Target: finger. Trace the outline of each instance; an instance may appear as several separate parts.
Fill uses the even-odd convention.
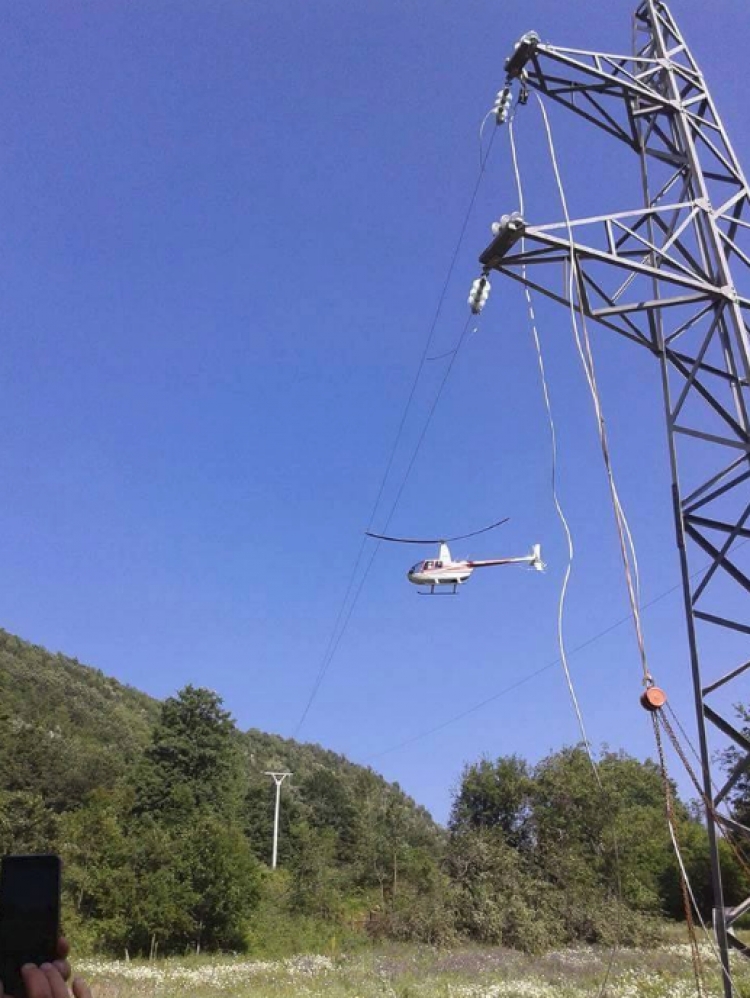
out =
[[[69,993],[64,980],[58,969],[53,964],[45,963],[40,966],[40,970],[45,974],[48,982],[52,998],[69,998]]]
[[[69,943],[65,937],[61,936],[58,940],[56,954],[57,959],[63,961],[68,957],[70,950]]]
[[[42,971],[33,964],[26,964],[21,969],[21,973],[26,993],[27,998],[54,998],[47,977],[43,971]]]
[[[71,973],[71,968],[69,962],[66,960],[60,959],[53,961],[53,965],[58,971],[64,980],[69,980]],[[2,998],[1,994],[0,998]]]
[[[68,991],[65,982],[56,968],[52,964],[46,963],[41,965],[40,969],[46,976],[49,986],[49,992],[52,998],[69,998]]]
[[[72,983],[72,987],[75,998],[92,998],[92,992],[86,983],[82,978],[76,977]]]

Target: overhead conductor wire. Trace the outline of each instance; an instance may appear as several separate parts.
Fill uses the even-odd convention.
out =
[[[516,681],[482,700],[472,704],[460,712],[379,752],[370,758],[370,762],[401,749],[441,731],[514,691],[520,687],[558,666],[561,662],[559,657],[536,669],[519,677]],[[632,622],[632,613],[627,614],[574,647],[567,650],[568,658],[584,650],[625,624]],[[682,590],[682,581],[657,595],[641,605],[641,613],[676,592]],[[693,579],[703,574],[713,564],[709,562],[696,570],[689,578]],[[749,544],[750,540],[744,540],[741,544]],[[692,752],[696,754],[695,748],[691,745]]]
[[[597,786],[604,800],[607,796],[587,733],[582,712],[569,666],[564,636],[564,623],[565,605],[572,569],[574,550],[572,533],[560,499],[557,487],[557,437],[542,349],[531,291],[526,282],[526,265],[521,273],[527,306],[549,428],[551,448],[551,485],[554,504],[566,538],[568,556],[558,602],[557,627],[559,656],[587,755],[589,759]],[[623,899],[619,842],[616,830],[613,826],[612,833],[615,867],[615,879],[617,898],[615,939],[611,948],[604,975],[599,987],[599,998],[605,994],[616,955],[620,946],[621,922]],[[514,131],[514,120],[510,119],[509,134],[520,212],[524,215],[524,196]],[[573,270],[572,266],[570,270],[571,290],[571,301]]]
[[[649,669],[641,620],[639,571],[635,547],[627,519],[619,497],[612,466],[607,433],[596,376],[593,355],[583,306],[572,224],[550,124],[545,105],[540,96],[536,94],[546,133],[551,160],[568,234],[570,258],[568,276],[569,306],[574,337],[593,402],[601,447],[617,530],[624,573],[642,668],[644,685],[650,686],[653,680]],[[695,901],[679,847],[671,793],[661,741],[658,718],[655,712],[652,719],[665,790],[666,811],[670,834],[680,868],[684,904],[696,986],[699,996],[705,992],[702,963],[693,925],[691,902]],[[578,310],[581,316],[580,329],[576,315]]]
[[[310,693],[292,734],[296,738],[310,711],[347,628],[379,549],[379,541],[375,546],[355,589],[355,584],[367,544],[366,532],[372,529],[394,462],[425,365],[428,361],[450,356],[450,361],[427,416],[424,426],[384,526],[384,531],[388,528],[415,463],[438,403],[474,317],[469,317],[454,349],[433,359],[429,354],[438,322],[483,178],[495,136],[493,132],[485,154],[481,154],[481,128],[480,130],[480,168],[464,216],[428,332],[424,346],[371,511],[363,537],[349,577],[348,584],[324,652]]]

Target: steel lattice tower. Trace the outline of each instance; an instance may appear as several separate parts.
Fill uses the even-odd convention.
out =
[[[714,811],[750,766],[750,741],[710,703],[712,692],[734,682],[750,665],[746,642],[750,629],[750,579],[738,562],[736,549],[750,538],[750,424],[748,414],[750,374],[750,190],[699,68],[665,2],[643,0],[634,16],[634,54],[623,56],[556,47],[541,43],[534,33],[524,36],[506,63],[509,84],[518,79],[522,88],[532,88],[621,141],[637,155],[645,206],[604,216],[536,226],[518,218],[502,223],[495,239],[480,257],[486,272],[494,269],[562,303],[650,351],[659,364],[666,417],[673,499],[702,770],[712,869],[715,928],[724,969],[729,969],[728,946],[745,949],[732,932],[733,922],[750,908],[750,899],[732,910],[724,907]],[[707,729],[714,727],[730,738],[738,752],[738,763],[721,787],[713,785]],[[745,648],[739,659],[717,664],[728,642],[713,641],[709,667],[705,646],[720,630],[742,636]],[[560,282],[560,267],[573,267],[573,302],[566,281]],[[724,973],[725,995],[732,998],[732,982]],[[734,833],[750,836],[750,831],[733,822]],[[710,567],[696,573],[708,555]]]

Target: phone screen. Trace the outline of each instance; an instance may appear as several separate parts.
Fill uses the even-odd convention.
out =
[[[23,995],[20,967],[27,963],[41,964],[55,959],[59,932],[60,910],[60,878],[61,866],[59,857],[52,855],[4,856],[0,868],[0,975],[6,995]]]

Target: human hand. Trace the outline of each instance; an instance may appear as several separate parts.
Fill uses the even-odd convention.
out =
[[[70,947],[65,937],[59,937],[56,954],[57,958],[52,964],[44,964],[41,968],[37,968],[32,964],[27,965],[21,971],[28,998],[69,998],[68,991],[64,982],[70,978],[71,969],[67,959]],[[73,983],[73,991],[75,998],[91,998],[91,992],[83,981],[76,979]],[[0,998],[6,995],[0,980]],[[29,975],[30,981],[26,980]]]
[[[20,969],[26,993],[26,998],[71,998],[64,978],[55,964],[42,964],[40,968],[33,964],[27,964]],[[73,978],[72,987],[74,998],[92,998],[90,989],[81,978]],[[0,998],[2,998],[2,989],[0,989]]]

